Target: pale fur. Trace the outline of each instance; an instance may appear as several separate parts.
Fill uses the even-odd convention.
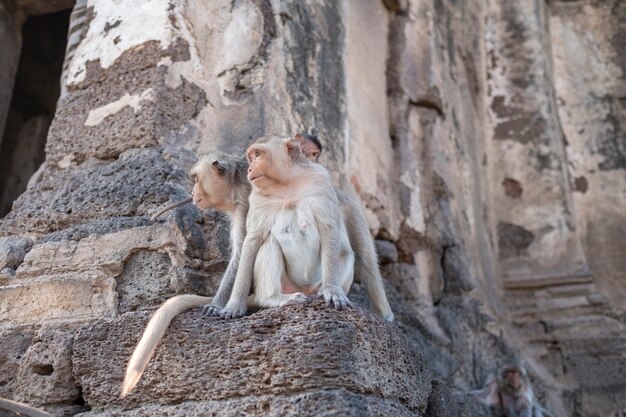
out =
[[[304,294],[299,293],[285,294],[281,293],[281,281],[309,288],[319,288],[319,293],[329,304],[341,309],[350,304],[346,295],[353,278],[354,256],[330,176],[325,168],[308,160],[296,149],[295,157],[288,155],[285,146],[293,140],[285,138],[272,137],[259,139],[250,149],[264,149],[269,166],[262,184],[271,181],[269,185],[254,184],[249,199],[249,214],[247,218],[247,232],[242,249],[240,264],[230,300],[222,312],[222,318],[241,317],[247,309],[247,299],[253,281],[255,288],[255,302],[262,307],[279,306],[304,299]],[[291,271],[289,266],[296,263],[313,264],[319,257],[321,261],[321,273],[298,276]],[[289,230],[292,226],[294,235],[304,235],[304,250],[292,251],[290,247],[280,245],[289,245],[292,239]],[[319,247],[307,246],[308,240],[318,238]],[[285,233],[277,233],[284,226]],[[307,229],[312,236],[306,238]]]
[[[52,417],[52,415],[44,411],[30,406],[26,404],[2,398],[0,398],[0,410],[8,411],[16,414],[25,416],[30,417]]]
[[[231,225],[230,232],[231,256],[224,275],[215,296],[211,298],[194,295],[179,295],[168,300],[154,313],[129,361],[121,393],[122,398],[134,389],[171,320],[179,314],[192,308],[203,305],[205,314],[217,315],[226,304],[232,289],[238,267],[241,248],[246,232],[245,220],[248,209],[248,201],[249,187],[245,175],[245,166],[242,161],[221,152],[214,152],[200,158],[191,171],[193,175],[200,177],[200,182],[207,186],[215,185],[210,181],[217,181],[211,168],[214,161],[219,161],[226,171],[226,175],[221,179],[229,185],[221,188],[215,193],[218,197],[215,203],[221,210],[229,216]],[[152,217],[155,218],[164,212],[172,209],[191,201],[187,199],[182,202],[171,204]]]
[[[206,304],[211,302],[213,298],[194,295],[178,295],[167,300],[152,316],[142,336],[129,361],[126,372],[121,394],[122,398],[132,391],[136,386],[159,342],[172,319],[181,313],[194,307]]]

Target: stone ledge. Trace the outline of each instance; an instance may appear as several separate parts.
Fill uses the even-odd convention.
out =
[[[170,405],[190,401],[220,401],[262,396],[289,397],[320,391],[344,390],[354,395],[362,395],[393,403],[419,415],[425,411],[431,387],[431,372],[420,352],[412,351],[405,335],[393,324],[387,323],[358,307],[341,312],[326,308],[320,300],[302,305],[262,310],[244,318],[231,321],[203,317],[199,308],[180,315],[172,323],[134,392],[124,400],[118,399],[126,364],[147,322],[149,314],[144,312],[126,314],[112,321],[103,320],[81,329],[75,337],[73,358],[75,378],[83,390],[85,402],[95,410],[126,409],[158,405]]]
[[[131,410],[115,409],[99,412],[80,413],[79,417],[150,417],[154,416],[175,417],[232,417],[261,415],[266,416],[326,416],[359,417],[371,416],[420,417],[401,404],[371,396],[356,394],[343,390],[333,390],[302,393],[288,396],[254,396],[216,401],[189,402],[173,405],[149,405]]]
[[[112,317],[116,312],[117,304],[117,296],[115,292],[116,280],[111,276],[101,271],[95,270],[76,273],[47,275],[38,277],[36,282],[22,282],[13,279],[8,285],[0,286],[0,328],[42,323],[68,323],[74,321],[92,320],[104,316]]]

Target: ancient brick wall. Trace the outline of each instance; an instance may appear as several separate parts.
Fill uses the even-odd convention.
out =
[[[59,98],[45,146],[45,161],[0,224],[0,395],[39,405],[58,415],[236,415],[242,410],[251,415],[339,415],[480,416],[487,411],[467,393],[480,387],[501,360],[514,354],[525,360],[540,400],[558,416],[605,416],[624,404],[626,393],[626,283],[623,278],[626,256],[626,158],[624,125],[626,121],[626,6],[618,0],[386,0],[302,1],[246,0],[45,2],[33,0],[0,0],[0,34],[7,66],[0,69],[0,97],[10,97],[21,45],[19,29],[29,17],[72,9]],[[363,203],[397,322],[385,325],[367,311],[368,299],[358,283],[349,296],[362,307],[342,314],[325,309],[316,303],[260,311],[232,323],[204,317],[196,310],[176,318],[135,393],[123,400],[117,399],[123,368],[152,310],[175,293],[213,294],[228,260],[228,225],[224,216],[187,205],[153,223],[148,216],[168,202],[186,198],[192,186],[185,173],[201,153],[216,149],[239,154],[255,138],[264,134],[290,135],[302,131],[316,132],[325,146],[320,162],[329,168],[337,185]],[[0,103],[0,127],[4,126],[7,106]]]

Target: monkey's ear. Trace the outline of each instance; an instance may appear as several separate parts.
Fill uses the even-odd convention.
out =
[[[224,166],[218,161],[216,160],[212,162],[212,165],[220,176],[224,176],[226,174],[226,170]]]
[[[300,141],[296,138],[289,138],[285,143],[286,148],[288,154],[292,160],[296,159],[300,156],[301,152],[301,145]]]

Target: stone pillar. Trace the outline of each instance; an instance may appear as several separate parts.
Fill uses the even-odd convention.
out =
[[[12,0],[0,0],[0,62],[3,62],[0,66],[0,151],[2,147],[2,141],[6,123],[6,118],[9,110],[21,48],[21,28],[23,17],[17,10]]]
[[[587,265],[579,241],[578,229],[572,214],[573,208],[568,176],[565,164],[564,137],[555,106],[549,36],[546,29],[547,19],[546,3],[541,0],[522,0],[518,1],[494,1],[487,19],[486,35],[488,84],[488,115],[494,129],[488,158],[494,214],[493,225],[499,254],[499,262],[505,287],[545,284],[552,280],[577,282],[587,280]]]
[[[590,269],[594,274],[601,289],[612,301],[617,311],[626,312],[626,288],[623,284],[623,272],[626,268],[626,242],[623,238],[626,234],[626,144],[626,30],[623,23],[626,18],[626,6],[618,1],[610,1],[600,4],[588,5],[557,2],[551,7],[550,30],[553,45],[552,58],[554,63],[556,96],[558,105],[558,113],[563,125],[574,206],[575,221],[582,233],[584,249],[588,257]]]

